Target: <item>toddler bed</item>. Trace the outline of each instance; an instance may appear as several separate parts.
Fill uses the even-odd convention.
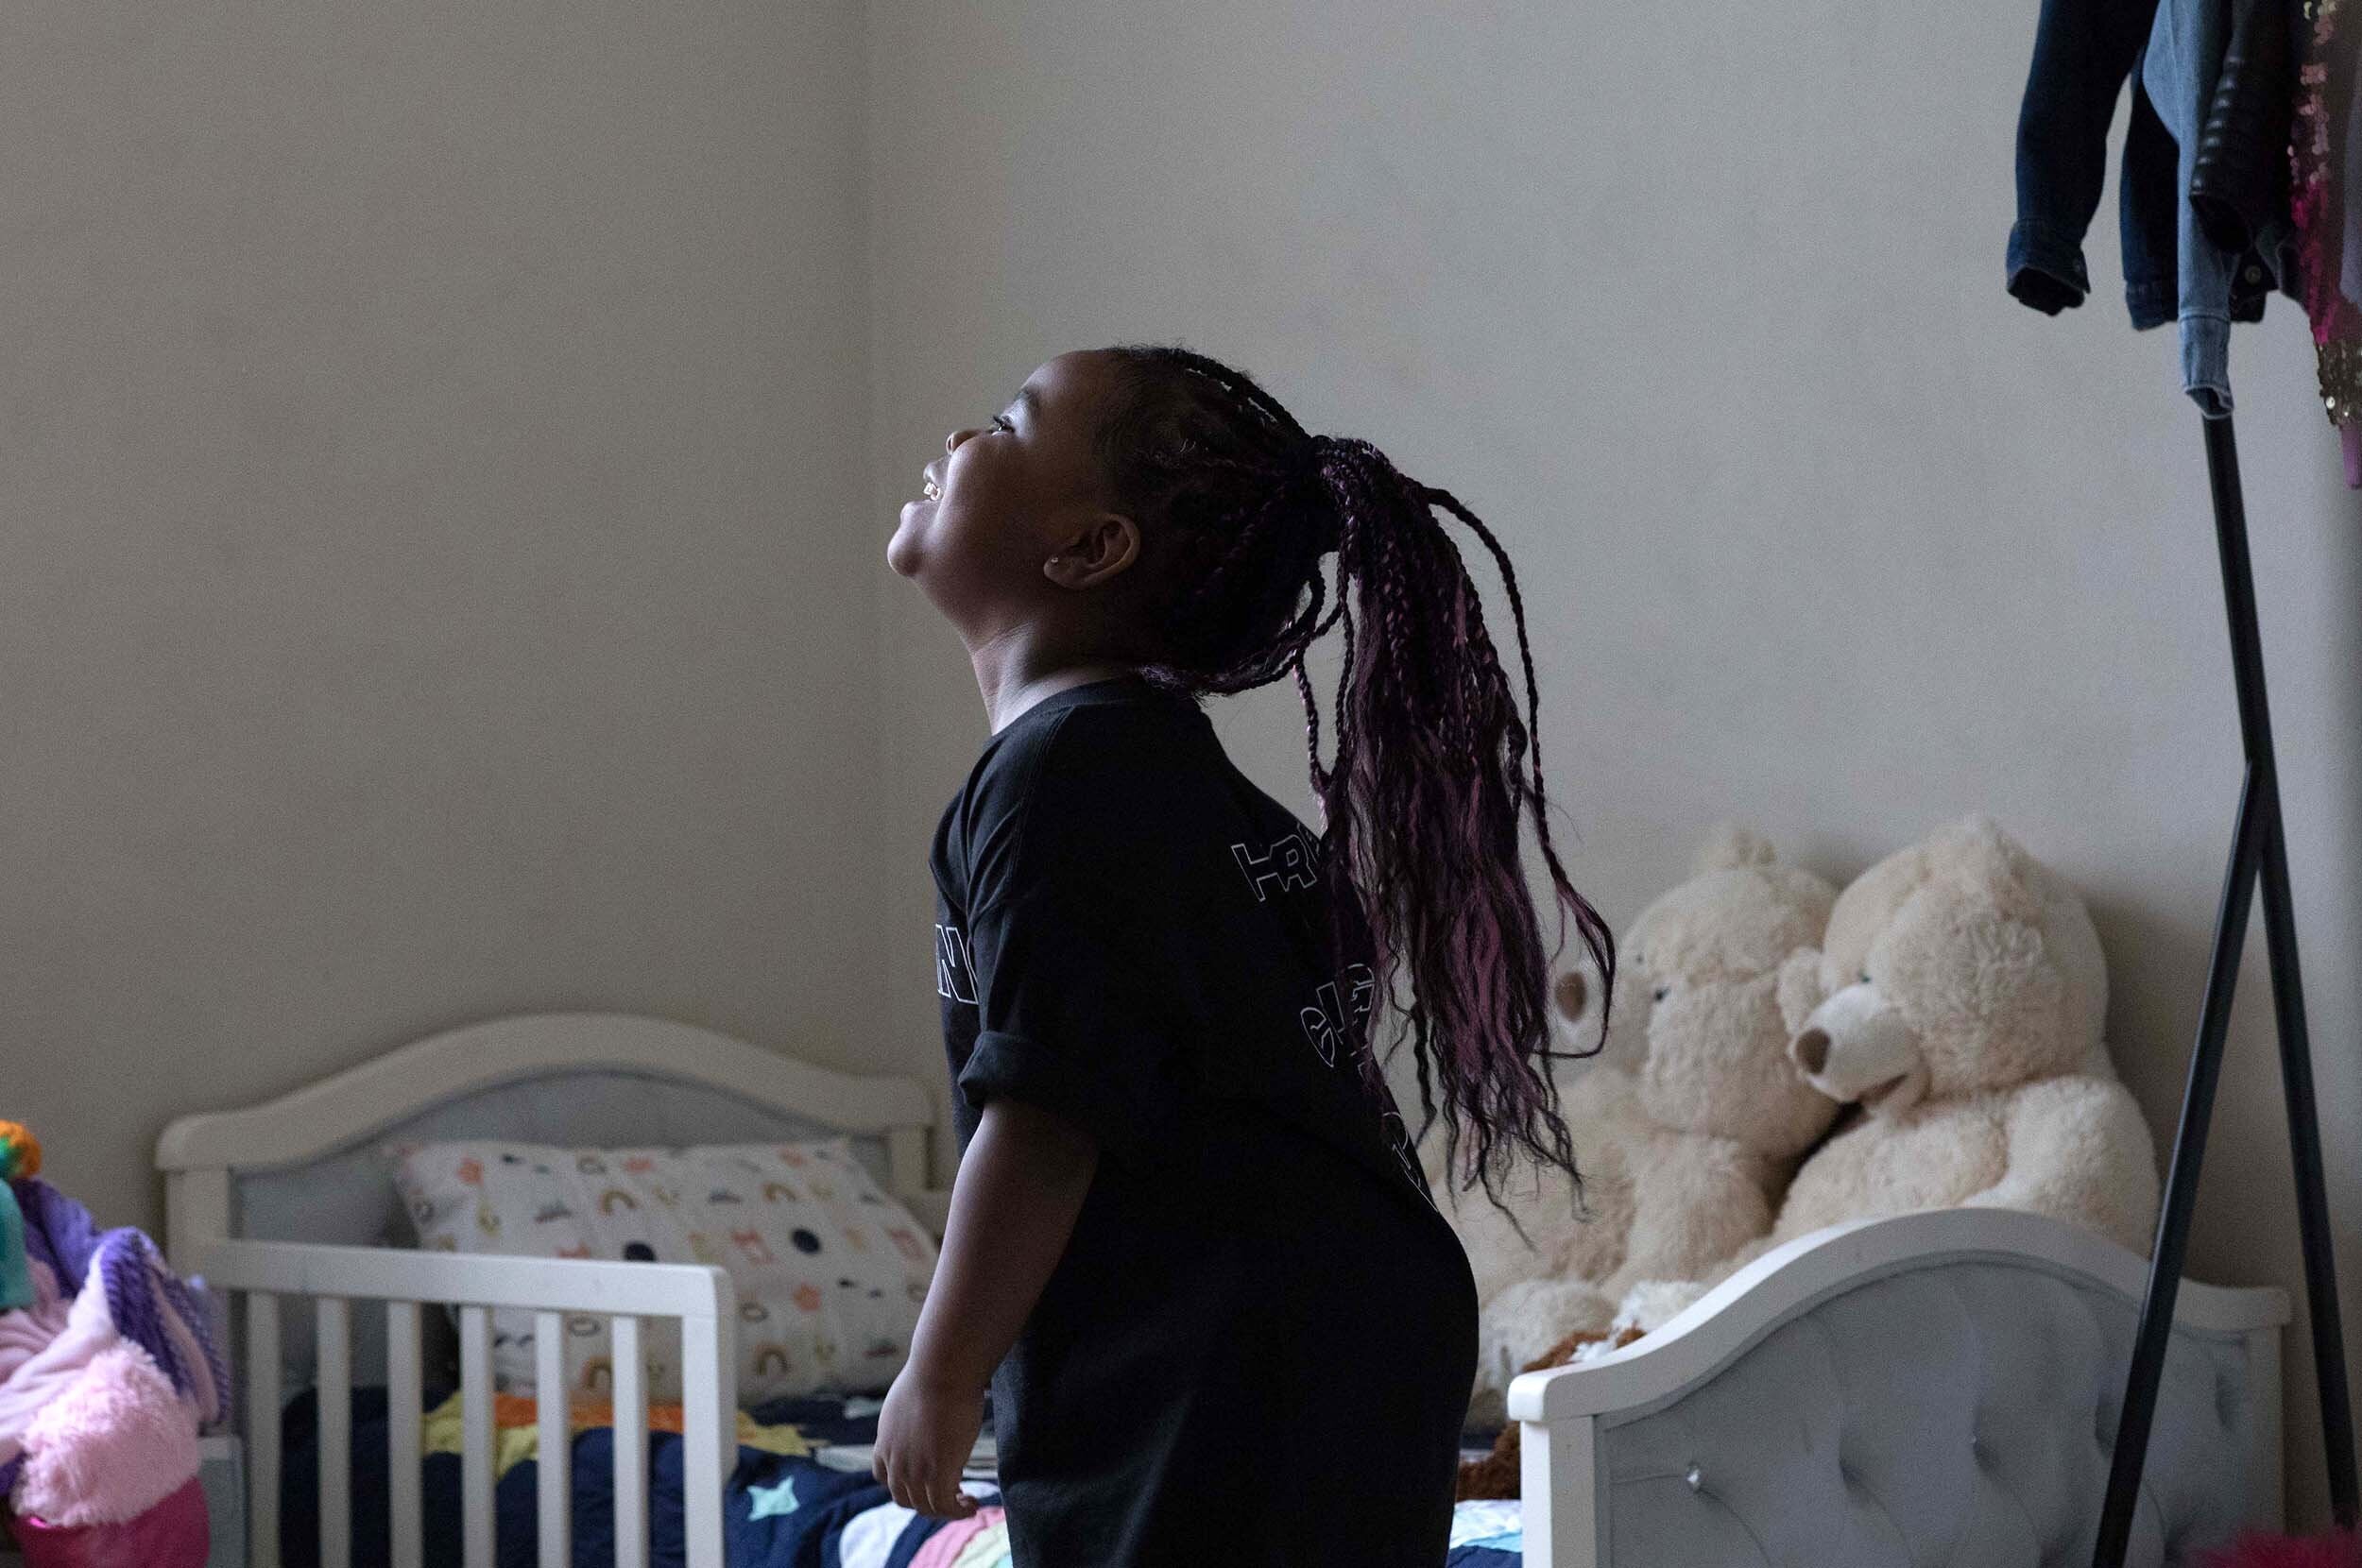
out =
[[[689,1025],[607,1014],[499,1019],[417,1042],[266,1104],[179,1119],[160,1140],[172,1261],[233,1301],[251,1564],[686,1564],[688,1568],[961,1568],[1001,1560],[1005,1536],[995,1509],[947,1526],[896,1509],[866,1470],[875,1400],[777,1399],[739,1411],[740,1302],[729,1273],[712,1265],[467,1254],[390,1247],[405,1228],[382,1148],[475,1139],[600,1150],[842,1138],[883,1191],[937,1231],[948,1196],[929,1181],[932,1099],[916,1080],[835,1073]],[[2063,1564],[2087,1552],[2141,1272],[2138,1260],[2097,1238],[2029,1216],[1980,1210],[1916,1215],[1819,1234],[1760,1259],[1647,1340],[1590,1364],[1518,1379],[1509,1407],[1524,1427],[1524,1503],[1462,1504],[1449,1561],[1460,1568],[1755,1564]],[[2133,1561],[2167,1564],[2279,1511],[2278,1336],[2288,1307],[2279,1291],[2182,1290]],[[599,1409],[569,1408],[564,1344],[581,1321],[607,1323],[609,1372]],[[526,1314],[538,1392],[528,1401],[498,1392],[495,1314]],[[677,1391],[649,1388],[642,1355],[660,1341],[677,1367]],[[970,1487],[987,1505],[995,1494],[986,1463]]]

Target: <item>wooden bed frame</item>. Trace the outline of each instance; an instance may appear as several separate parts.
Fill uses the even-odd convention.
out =
[[[167,1183],[169,1252],[175,1267],[245,1304],[232,1359],[243,1371],[246,1412],[276,1414],[282,1404],[281,1301],[312,1298],[319,1405],[321,1562],[346,1568],[354,1300],[383,1304],[388,1328],[389,1443],[396,1454],[419,1452],[421,1308],[456,1306],[464,1431],[462,1534],[468,1568],[490,1568],[493,1546],[492,1308],[540,1312],[542,1451],[561,1450],[567,1435],[556,1317],[571,1312],[608,1315],[614,1328],[618,1568],[645,1568],[645,1466],[620,1460],[643,1450],[647,1400],[636,1353],[642,1318],[676,1319],[682,1327],[688,1561],[692,1568],[723,1568],[722,1499],[734,1454],[734,1287],[722,1270],[697,1266],[468,1256],[373,1246],[252,1240],[240,1236],[233,1185],[242,1174],[297,1167],[359,1147],[421,1112],[522,1082],[615,1070],[717,1092],[845,1133],[881,1138],[894,1194],[939,1234],[949,1195],[928,1181],[933,1100],[916,1080],[836,1073],[688,1024],[612,1014],[545,1014],[498,1019],[424,1039],[261,1105],[180,1118],[163,1133],[156,1158]],[[1647,1339],[1585,1365],[1522,1376],[1509,1389],[1509,1414],[1522,1424],[1525,1561],[1535,1568],[1587,1568],[1637,1559],[1616,1545],[1636,1512],[1611,1459],[1648,1421],[1744,1365],[1779,1334],[1880,1283],[1932,1271],[2005,1268],[2131,1312],[2142,1290],[2142,1260],[2093,1236],[2034,1216],[1981,1209],[1933,1211],[1826,1231],[1766,1254]],[[2240,1414],[2234,1503],[2247,1523],[2267,1526],[2279,1519],[2279,1336],[2289,1313],[2284,1292],[2182,1287],[2175,1330],[2214,1347]],[[253,1568],[277,1568],[280,1470],[276,1419],[247,1419],[245,1436]],[[539,1465],[541,1564],[570,1563],[568,1466]],[[391,1466],[392,1563],[420,1563],[419,1467]]]

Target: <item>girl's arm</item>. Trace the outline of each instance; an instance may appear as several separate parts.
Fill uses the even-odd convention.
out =
[[[1001,1098],[987,1104],[956,1174],[939,1262],[916,1327],[910,1357],[881,1411],[873,1472],[903,1507],[951,1518],[973,1512],[974,1502],[959,1491],[960,1475],[980,1426],[984,1395],[994,1369],[1010,1349],[1068,1244],[1099,1160],[1097,1144],[1070,1123],[1036,1106]]]

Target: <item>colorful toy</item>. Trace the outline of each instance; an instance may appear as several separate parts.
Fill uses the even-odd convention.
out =
[[[22,1290],[0,1314],[0,1492],[28,1568],[74,1568],[136,1562],[151,1568],[199,1568],[205,1559],[205,1509],[197,1476],[198,1429],[223,1415],[229,1382],[201,1292],[175,1277],[149,1238],[133,1229],[100,1232],[87,1210],[38,1178],[39,1146],[22,1127],[0,1122],[0,1282]]]
[[[16,1179],[37,1176],[41,1164],[40,1143],[20,1124],[0,1120],[0,1311],[24,1309],[33,1304],[34,1293],[26,1252],[24,1217],[11,1187]]]

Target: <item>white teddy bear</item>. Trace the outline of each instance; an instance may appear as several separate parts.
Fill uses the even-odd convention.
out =
[[[1794,1161],[1830,1125],[1838,1106],[1807,1086],[1789,1064],[1777,986],[1785,960],[1820,939],[1834,891],[1811,874],[1775,863],[1770,845],[1750,831],[1723,828],[1700,852],[1692,878],[1651,904],[1624,937],[1607,1046],[1587,1068],[1562,1080],[1562,1107],[1584,1180],[1584,1211],[1577,1212],[1562,1178],[1520,1167],[1502,1192],[1518,1223],[1514,1227],[1479,1190],[1450,1191],[1453,1212],[1478,1280],[1481,1309],[1476,1420],[1494,1415],[1510,1377],[1567,1335],[1605,1329],[1628,1284],[1700,1272],[1769,1230]],[[1555,996],[1570,1039],[1597,1041],[1596,988],[1578,971],[1561,975]]]
[[[2108,993],[2104,957],[2086,910],[2075,892],[1987,818],[1970,818],[1877,863],[1840,896],[1818,961],[1800,957],[1783,976],[1783,1001],[1798,1030],[1790,1052],[1806,1079],[1832,1099],[1860,1101],[1866,1116],[1810,1159],[1790,1188],[1775,1234],[1782,1240],[1844,1219],[1950,1204],[2027,1209],[2080,1224],[2136,1253],[2148,1250],[2160,1197],[2152,1140],[2139,1107],[2117,1079],[2101,1037]]]
[[[1780,975],[1780,1004],[1795,1032],[1789,1052],[1801,1076],[1833,1101],[1859,1102],[1863,1115],[1810,1155],[1794,1176],[1771,1236],[1705,1275],[1667,1274],[1625,1295],[1617,1324],[1652,1329],[1741,1263],[1775,1245],[1839,1222],[1945,1205],[2023,1209],[2079,1223],[2137,1253],[2148,1251],[2160,1191],[2150,1133],[2137,1104],[2116,1077],[2101,1038],[2107,996],[2104,958],[2090,918],[2076,893],[1988,819],[1976,817],[1944,828],[1871,867],[1839,896],[1820,951],[1795,954]]]

